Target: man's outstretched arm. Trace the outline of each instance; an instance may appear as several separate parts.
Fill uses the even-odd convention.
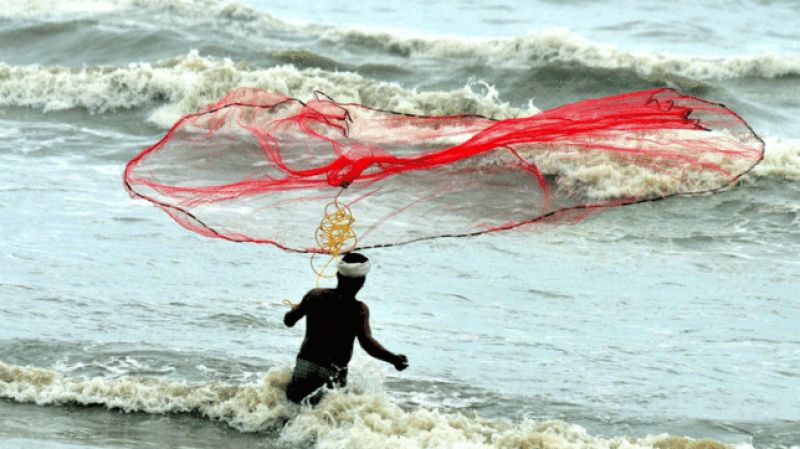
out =
[[[371,356],[389,363],[393,364],[397,370],[403,370],[408,367],[408,361],[406,356],[392,353],[386,349],[372,337],[369,322],[369,309],[365,304],[361,304],[360,315],[361,320],[357,335],[361,347]]]

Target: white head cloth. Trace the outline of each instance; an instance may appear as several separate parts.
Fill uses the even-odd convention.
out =
[[[368,273],[370,271],[371,265],[369,261],[352,263],[341,261],[338,264],[337,272],[341,275],[345,277],[355,278],[360,277],[365,277]]]

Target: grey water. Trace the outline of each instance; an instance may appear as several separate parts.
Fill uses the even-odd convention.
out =
[[[520,447],[499,437],[468,446],[455,436],[419,436],[410,417],[462,414],[465,429],[478,429],[486,419],[511,423],[510,435],[528,435],[527,423],[553,420],[583,427],[593,440],[571,427],[554,446],[599,446],[619,438],[652,448],[648,435],[667,434],[760,448],[800,448],[800,306],[796,301],[800,280],[800,136],[797,117],[800,110],[800,9],[792,2],[582,2],[413,2],[389,7],[380,2],[219,3],[196,0],[143,1],[101,0],[80,2],[0,2],[0,420],[0,447],[433,447],[452,438],[452,447]],[[357,352],[352,375],[355,391],[342,402],[355,410],[363,395],[378,403],[354,420],[300,426],[316,415],[310,410],[290,410],[284,430],[272,420],[251,427],[233,423],[223,414],[210,420],[201,406],[161,414],[135,404],[164,401],[162,391],[138,390],[139,398],[90,392],[115,383],[247,386],[260,384],[270,370],[288,370],[302,337],[302,328],[283,328],[281,298],[299,299],[314,282],[306,257],[259,245],[235,244],[191,234],[149,204],[128,198],[120,182],[124,163],[160,138],[174,120],[238,86],[260,86],[303,98],[322,88],[337,98],[413,113],[481,113],[503,117],[630,90],[666,86],[728,104],[767,141],[765,162],[738,185],[725,192],[618,208],[569,225],[456,240],[440,240],[368,252],[376,265],[360,298],[370,305],[374,334],[387,348],[408,355],[412,367],[399,374]],[[366,426],[372,413],[385,417],[392,430]],[[229,413],[255,419],[260,409],[253,404]],[[430,417],[434,429],[452,428]],[[48,376],[66,379],[57,389]]]

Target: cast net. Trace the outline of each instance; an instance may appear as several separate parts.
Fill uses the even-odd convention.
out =
[[[763,142],[737,114],[721,105],[662,88],[573,103],[527,117],[499,120],[471,115],[441,116],[414,116],[373,109],[360,104],[338,103],[320,93],[306,102],[258,89],[242,87],[198,112],[181,118],[161,140],[131,160],[124,171],[124,184],[131,195],[155,203],[185,228],[203,235],[241,242],[265,243],[296,252],[327,253],[403,244],[432,238],[469,236],[544,223],[576,222],[595,210],[669,197],[716,191],[731,185],[763,158]]]

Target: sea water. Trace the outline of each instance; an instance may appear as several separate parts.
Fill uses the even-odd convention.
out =
[[[119,447],[522,448],[695,447],[725,443],[742,448],[797,448],[800,444],[800,255],[800,9],[795,2],[566,1],[330,2],[217,2],[202,0],[2,0],[0,10],[0,447]],[[373,334],[390,350],[408,355],[411,367],[400,373],[357,350],[347,390],[331,392],[316,409],[296,407],[283,397],[304,326],[283,327],[281,298],[299,299],[314,283],[306,257],[263,246],[238,244],[192,235],[147,203],[131,200],[120,185],[124,162],[160,138],[174,121],[239,86],[256,86],[306,99],[317,89],[339,100],[416,114],[476,113],[497,118],[520,116],[581,99],[662,86],[723,103],[737,111],[766,142],[765,160],[732,189],[718,194],[621,207],[570,225],[464,239],[434,241],[368,252],[375,265],[360,298],[370,305]]]

